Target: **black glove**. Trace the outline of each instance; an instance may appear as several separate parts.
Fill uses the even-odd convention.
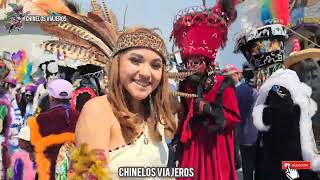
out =
[[[284,87],[282,86],[276,85],[275,84],[269,92],[265,104],[269,106],[271,108],[277,109],[281,111],[287,112],[290,111],[290,112],[293,110],[294,104],[293,100],[292,100],[290,92]]]
[[[212,111],[211,108],[210,103],[209,103],[202,98],[195,98],[194,109],[194,113],[200,115],[204,115],[210,113]]]
[[[277,85],[274,85],[271,90],[270,90],[266,99],[265,105],[267,105],[268,106],[263,109],[263,123],[266,125],[271,125],[275,123],[280,123],[276,121],[280,120],[278,119],[282,119],[282,122],[285,122],[287,120],[293,121],[291,117],[293,117],[298,113],[297,117],[300,117],[300,107],[295,104],[294,103],[290,93],[285,87]]]
[[[197,73],[195,74],[194,74],[190,76],[186,77],[186,80],[189,82],[194,83],[194,85],[200,84],[198,83],[201,81],[201,77],[203,77],[199,74]]]
[[[211,104],[207,102],[201,98],[196,98],[195,101],[194,112],[199,115],[201,115],[210,116],[213,120],[214,118],[215,123],[214,125],[210,125],[208,128],[208,129],[210,132],[214,132],[222,130],[225,126],[226,125],[226,121],[224,117],[224,113],[223,110],[222,105],[221,105],[214,103]]]
[[[181,159],[181,155],[182,151],[181,146],[182,146],[180,142],[180,136],[177,134],[175,134],[173,139],[171,143],[172,147],[173,147],[174,155],[174,162],[182,160]]]
[[[215,132],[220,131],[224,129],[226,125],[226,120],[224,114],[222,105],[214,103],[215,104],[211,104],[211,110],[209,114],[214,118],[215,124],[213,126],[209,126],[209,132]]]

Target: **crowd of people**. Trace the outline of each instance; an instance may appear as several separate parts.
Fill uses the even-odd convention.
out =
[[[301,49],[298,42],[289,57],[285,58],[284,45],[288,36],[284,24],[269,21],[257,28],[242,34],[237,39],[235,52],[241,52],[247,60],[240,69],[230,63],[220,69],[216,61],[217,52],[226,45],[229,27],[237,17],[235,1],[219,0],[213,8],[198,7],[185,10],[175,18],[172,37],[181,57],[182,63],[177,65],[179,72],[169,72],[167,66],[174,57],[170,55],[162,38],[155,30],[141,27],[128,28],[121,32],[114,27],[110,19],[104,20],[97,15],[80,16],[71,4],[59,4],[60,8],[41,5],[42,9],[68,15],[70,21],[65,24],[50,24],[43,29],[61,39],[54,41],[45,42],[43,48],[52,51],[56,48],[86,64],[75,68],[60,66],[53,60],[42,62],[37,68],[41,75],[32,77],[29,83],[18,82],[13,73],[15,69],[8,68],[8,62],[0,61],[0,103],[1,179],[25,180],[84,179],[118,179],[118,167],[178,167],[194,169],[194,176],[180,179],[209,180],[236,180],[238,174],[242,171],[244,180],[281,180],[290,179],[317,180],[320,169],[319,138],[319,105],[320,49]],[[297,170],[298,177],[293,177],[291,167],[283,167],[283,161],[310,161],[310,169]],[[71,49],[66,42],[78,48],[79,52],[70,53]],[[80,38],[75,42],[74,37]]]

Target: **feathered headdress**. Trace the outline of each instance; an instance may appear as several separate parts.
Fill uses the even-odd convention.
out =
[[[82,87],[72,92],[71,105],[72,109],[76,110],[80,112],[81,112],[82,109],[85,103],[92,98],[96,97],[97,96],[93,89],[92,89],[88,87]]]
[[[117,28],[113,26],[115,20],[110,14],[109,10],[105,5],[105,9],[109,12],[104,14],[101,9],[97,9],[97,5],[96,1],[92,1],[93,7],[93,11],[88,13],[86,16],[79,14],[76,10],[75,6],[68,2],[60,0],[39,0],[33,4],[39,9],[36,13],[44,15],[48,15],[53,12],[63,16],[66,16],[67,20],[66,22],[51,22],[39,23],[42,29],[52,35],[59,37],[59,40],[51,40],[43,42],[41,46],[46,50],[52,53],[58,53],[72,59],[79,60],[85,64],[94,64],[100,66],[105,66],[111,58],[115,45],[116,40],[119,35]]]
[[[260,0],[261,8],[261,21],[266,23],[270,20],[278,20],[279,22],[285,26],[287,26],[290,21],[290,13],[289,0]]]

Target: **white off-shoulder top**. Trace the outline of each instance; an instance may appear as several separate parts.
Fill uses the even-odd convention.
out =
[[[159,123],[158,127],[159,131],[162,136],[162,141],[155,144],[150,141],[146,144],[146,138],[150,139],[148,135],[148,129],[145,125],[144,132],[132,143],[116,149],[112,151],[109,151],[109,161],[108,165],[109,171],[112,175],[112,180],[119,179],[133,179],[131,178],[118,178],[118,168],[121,167],[166,167],[168,162],[169,150],[165,138],[164,130],[164,126]],[[145,179],[159,179],[153,177]]]

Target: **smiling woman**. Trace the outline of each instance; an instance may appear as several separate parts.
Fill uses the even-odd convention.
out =
[[[175,119],[169,91],[167,73],[165,67],[167,59],[167,53],[164,42],[160,36],[151,30],[143,28],[136,28],[124,32],[119,38],[116,44],[116,49],[108,73],[108,95],[95,98],[86,103],[81,113],[76,132],[76,140],[78,145],[85,143],[92,149],[103,149],[107,158],[107,164],[112,173],[117,174],[118,167],[125,166],[149,166],[154,167],[167,166],[168,156],[168,148],[164,136],[167,135],[171,139],[176,129]]]

